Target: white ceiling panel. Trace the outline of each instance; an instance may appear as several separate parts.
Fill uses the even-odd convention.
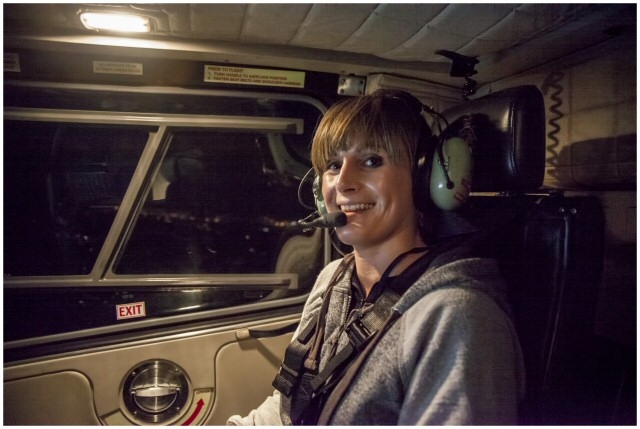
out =
[[[446,6],[441,4],[432,4],[428,5],[418,4],[382,4],[377,7],[363,24],[347,40],[335,49],[353,52],[368,53],[387,57],[386,53],[400,46],[412,38],[424,28],[426,23],[435,18]]]
[[[243,30],[247,7],[247,5],[241,4],[202,4],[190,4],[190,18],[192,29],[191,33],[184,36],[190,37],[220,40],[235,41],[239,41]]]
[[[300,24],[304,21],[312,7],[310,4],[253,4],[248,7],[245,18],[245,22],[240,40],[244,42],[288,45],[297,35]]]
[[[325,49],[334,49],[338,47],[361,27],[362,25],[375,10],[378,5],[372,4],[341,4],[337,8],[335,4],[314,4],[304,21],[302,22],[296,35],[291,41],[292,45],[296,46]]]

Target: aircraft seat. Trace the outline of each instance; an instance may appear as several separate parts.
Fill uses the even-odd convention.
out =
[[[446,110],[443,114],[449,124],[449,131],[473,142],[473,166],[472,195],[460,210],[443,214],[448,218],[447,224],[480,231],[479,250],[497,259],[507,284],[512,314],[523,352],[527,379],[526,395],[520,406],[521,424],[596,424],[598,380],[594,354],[592,349],[597,298],[603,263],[604,235],[604,215],[599,201],[593,197],[566,197],[559,191],[546,191],[542,189],[545,164],[545,109],[542,94],[535,86],[521,86],[491,94]]]

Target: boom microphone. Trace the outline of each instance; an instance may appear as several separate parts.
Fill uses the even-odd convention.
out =
[[[328,213],[315,219],[311,221],[299,220],[298,223],[301,227],[308,228],[312,227],[317,228],[328,228],[341,227],[347,224],[347,217],[345,213],[341,211],[336,212]]]

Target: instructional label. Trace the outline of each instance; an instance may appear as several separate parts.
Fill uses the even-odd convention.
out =
[[[21,72],[19,56],[17,53],[8,53],[4,52],[4,72]]]
[[[265,69],[210,65],[205,65],[204,72],[204,81],[209,82],[248,85],[276,86],[283,87],[304,88],[305,76],[305,72],[294,71]]]
[[[116,305],[116,315],[118,320],[123,319],[142,317],[146,317],[145,302],[138,302],[136,303],[124,304]]]
[[[93,61],[93,72],[103,74],[112,74],[135,75],[143,75],[143,64],[141,63],[111,62],[113,61]]]

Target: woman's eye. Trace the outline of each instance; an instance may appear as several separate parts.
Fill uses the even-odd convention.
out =
[[[372,155],[368,157],[365,160],[364,164],[368,167],[379,167],[384,164],[383,163],[383,159],[381,156],[377,155]]]
[[[337,161],[329,161],[327,164],[325,171],[335,171],[339,170],[341,166],[339,162]]]

